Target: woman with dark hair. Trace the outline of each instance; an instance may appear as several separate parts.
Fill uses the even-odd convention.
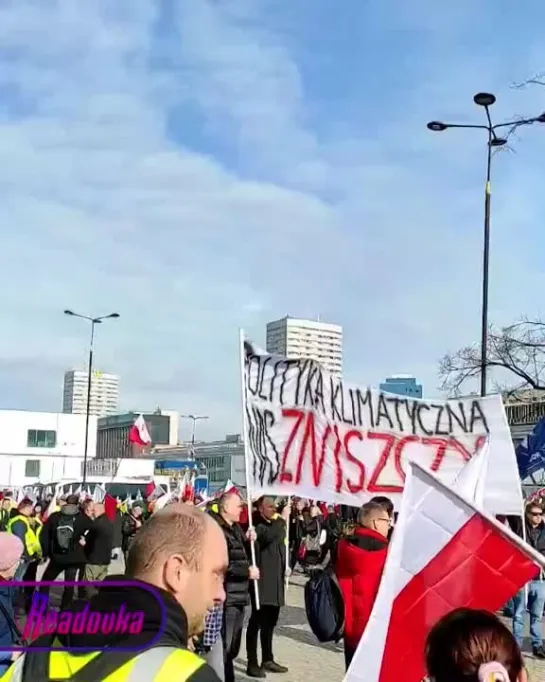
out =
[[[425,656],[429,682],[528,682],[520,649],[512,633],[494,614],[486,611],[461,608],[451,612],[438,621],[428,635]]]

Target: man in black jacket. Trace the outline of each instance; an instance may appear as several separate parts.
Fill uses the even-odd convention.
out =
[[[93,513],[94,519],[92,527],[86,538],[85,550],[86,562],[84,569],[83,577],[85,581],[96,582],[104,580],[108,574],[108,571],[111,560],[113,544],[113,524],[107,516],[105,512],[105,507],[103,503],[95,503],[93,506]],[[96,594],[97,586],[87,586],[85,590],[87,599]]]
[[[526,610],[530,612],[530,635],[534,657],[545,660],[545,651],[543,644],[542,622],[545,605],[545,581],[542,573],[524,587],[513,598],[513,633],[518,643],[522,647],[525,627],[524,622]],[[543,518],[543,509],[539,504],[529,503],[526,507],[525,513],[526,535],[526,541],[538,552],[545,555],[545,524]]]
[[[122,537],[121,546],[126,565],[129,550],[138,530],[142,527],[143,517],[143,503],[139,502],[134,502],[129,513],[123,515],[121,523],[121,533]]]
[[[48,518],[43,527],[40,538],[44,557],[50,558],[42,577],[42,581],[55,581],[60,574],[64,572],[64,580],[68,582],[76,581],[79,571],[86,562],[85,550],[86,536],[92,528],[93,521],[90,517],[79,510],[79,495],[68,495],[66,503],[59,512],[55,512]],[[65,608],[73,601],[74,593],[74,586],[66,586],[63,591],[61,603],[61,609]],[[44,586],[39,590],[45,593],[49,593],[49,586]]]
[[[266,672],[284,673],[289,670],[275,661],[273,654],[273,634],[278,621],[280,609],[285,603],[286,551],[286,530],[290,517],[291,505],[287,505],[283,508],[281,516],[277,513],[274,498],[264,497],[259,500],[257,513],[254,517],[256,560],[260,573],[258,582],[260,609],[256,608],[254,593],[250,591],[252,603],[252,612],[247,630],[246,641],[248,663],[247,676],[257,678],[264,678]],[[261,640],[262,654],[262,666],[258,662],[257,648],[259,636]]]
[[[224,534],[227,544],[229,560],[229,565],[225,577],[225,589],[226,597],[224,606],[222,636],[224,655],[224,682],[234,682],[234,661],[239,654],[244,620],[244,612],[249,600],[250,581],[259,578],[259,572],[257,568],[250,565],[247,552],[246,542],[255,539],[255,533],[249,530],[245,535],[239,524],[242,511],[242,500],[236,492],[223,494],[218,503],[218,513],[210,512],[211,516],[218,522]]]

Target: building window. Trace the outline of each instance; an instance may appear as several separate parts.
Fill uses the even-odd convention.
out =
[[[32,478],[40,476],[40,460],[25,460],[25,477],[32,477]]]
[[[27,430],[27,446],[29,447],[52,448],[56,446],[56,431],[42,430]]]

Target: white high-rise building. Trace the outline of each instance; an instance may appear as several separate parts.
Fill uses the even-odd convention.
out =
[[[99,417],[103,417],[114,414],[118,411],[119,395],[119,377],[113,374],[105,373],[97,370],[92,372],[91,383],[90,414]],[[73,369],[65,372],[64,379],[63,404],[63,413],[80,414],[86,413],[87,407],[88,371]]]
[[[327,371],[336,376],[341,376],[343,357],[342,347],[343,331],[341,326],[312,320],[294,318],[287,316],[279,320],[268,322],[266,330],[266,340],[267,352],[291,358],[309,358],[318,361]]]

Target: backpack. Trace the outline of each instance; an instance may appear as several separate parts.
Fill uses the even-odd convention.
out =
[[[55,532],[56,544],[56,549],[61,553],[69,553],[74,547],[74,536],[75,516],[61,515],[60,520]]]
[[[317,525],[317,531],[316,536],[306,535],[303,541],[303,545],[305,549],[304,555],[310,552],[320,552],[322,544],[321,541],[321,537],[322,529],[320,524],[318,520]]]
[[[323,643],[328,642],[338,642],[343,635],[345,618],[344,609],[344,602],[339,584],[331,566],[324,569],[315,571],[306,584],[304,590],[306,614],[310,628],[318,640]]]

